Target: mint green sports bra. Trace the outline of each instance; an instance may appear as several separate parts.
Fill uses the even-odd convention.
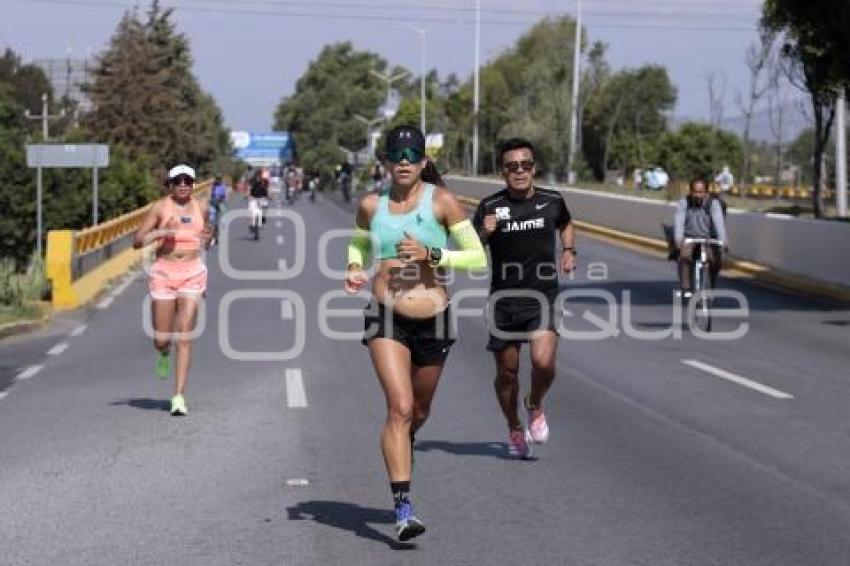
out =
[[[389,193],[382,194],[379,198],[378,208],[370,223],[371,236],[379,241],[379,246],[375,257],[380,260],[393,258],[397,258],[396,246],[404,237],[405,232],[427,247],[447,248],[448,234],[444,226],[438,221],[433,212],[433,196],[436,187],[432,184],[425,184],[417,207],[409,212],[402,214],[394,214],[389,211]]]

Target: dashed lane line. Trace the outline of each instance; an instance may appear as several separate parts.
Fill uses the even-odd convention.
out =
[[[69,343],[65,342],[57,344],[47,351],[47,355],[56,356],[62,353],[69,347]]]
[[[73,337],[77,337],[81,335],[87,330],[88,326],[88,325],[83,324],[85,325],[82,325],[78,326],[71,331],[70,336]]]
[[[287,368],[285,371],[287,402],[288,407],[293,408],[306,408],[308,405],[303,381],[302,370],[299,368]]]
[[[42,370],[44,366],[42,365],[34,365],[36,366],[31,366],[18,374],[15,379],[18,380],[26,380],[32,378]]]
[[[704,363],[697,360],[681,360],[683,364],[687,365],[718,377],[777,399],[793,399],[793,395],[760,383],[750,379]]]

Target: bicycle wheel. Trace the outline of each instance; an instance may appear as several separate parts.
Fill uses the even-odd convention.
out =
[[[695,287],[692,299],[695,303],[693,311],[693,323],[704,332],[710,332],[712,325],[712,286],[708,263],[699,263],[698,285]]]

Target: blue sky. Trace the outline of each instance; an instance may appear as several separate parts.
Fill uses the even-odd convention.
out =
[[[467,78],[473,70],[473,28],[475,0],[303,0],[169,0],[162,5],[176,6],[177,27],[191,39],[196,73],[204,88],[218,100],[230,128],[262,130],[270,127],[275,106],[283,96],[291,94],[297,80],[326,43],[350,40],[356,48],[373,51],[418,73],[420,62],[420,37],[400,22],[426,29],[427,68],[437,67],[442,77],[451,72]],[[726,77],[726,117],[738,114],[734,102],[735,89],[746,90],[749,78],[744,59],[747,46],[756,39],[761,0],[583,0],[584,23],[591,41],[601,40],[609,44],[608,59],[615,69],[651,63],[666,65],[680,94],[675,116],[707,120],[709,109],[705,76],[714,72]],[[0,45],[11,47],[27,60],[64,57],[69,52],[74,59],[104,48],[123,11],[136,3],[123,0],[0,0]],[[534,22],[548,15],[575,14],[577,0],[482,0],[481,61],[486,61],[512,45]]]

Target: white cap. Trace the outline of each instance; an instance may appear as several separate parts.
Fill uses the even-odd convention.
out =
[[[194,180],[196,177],[194,169],[187,165],[182,164],[174,167],[169,170],[168,175],[168,179],[172,179],[180,175],[187,175]]]

